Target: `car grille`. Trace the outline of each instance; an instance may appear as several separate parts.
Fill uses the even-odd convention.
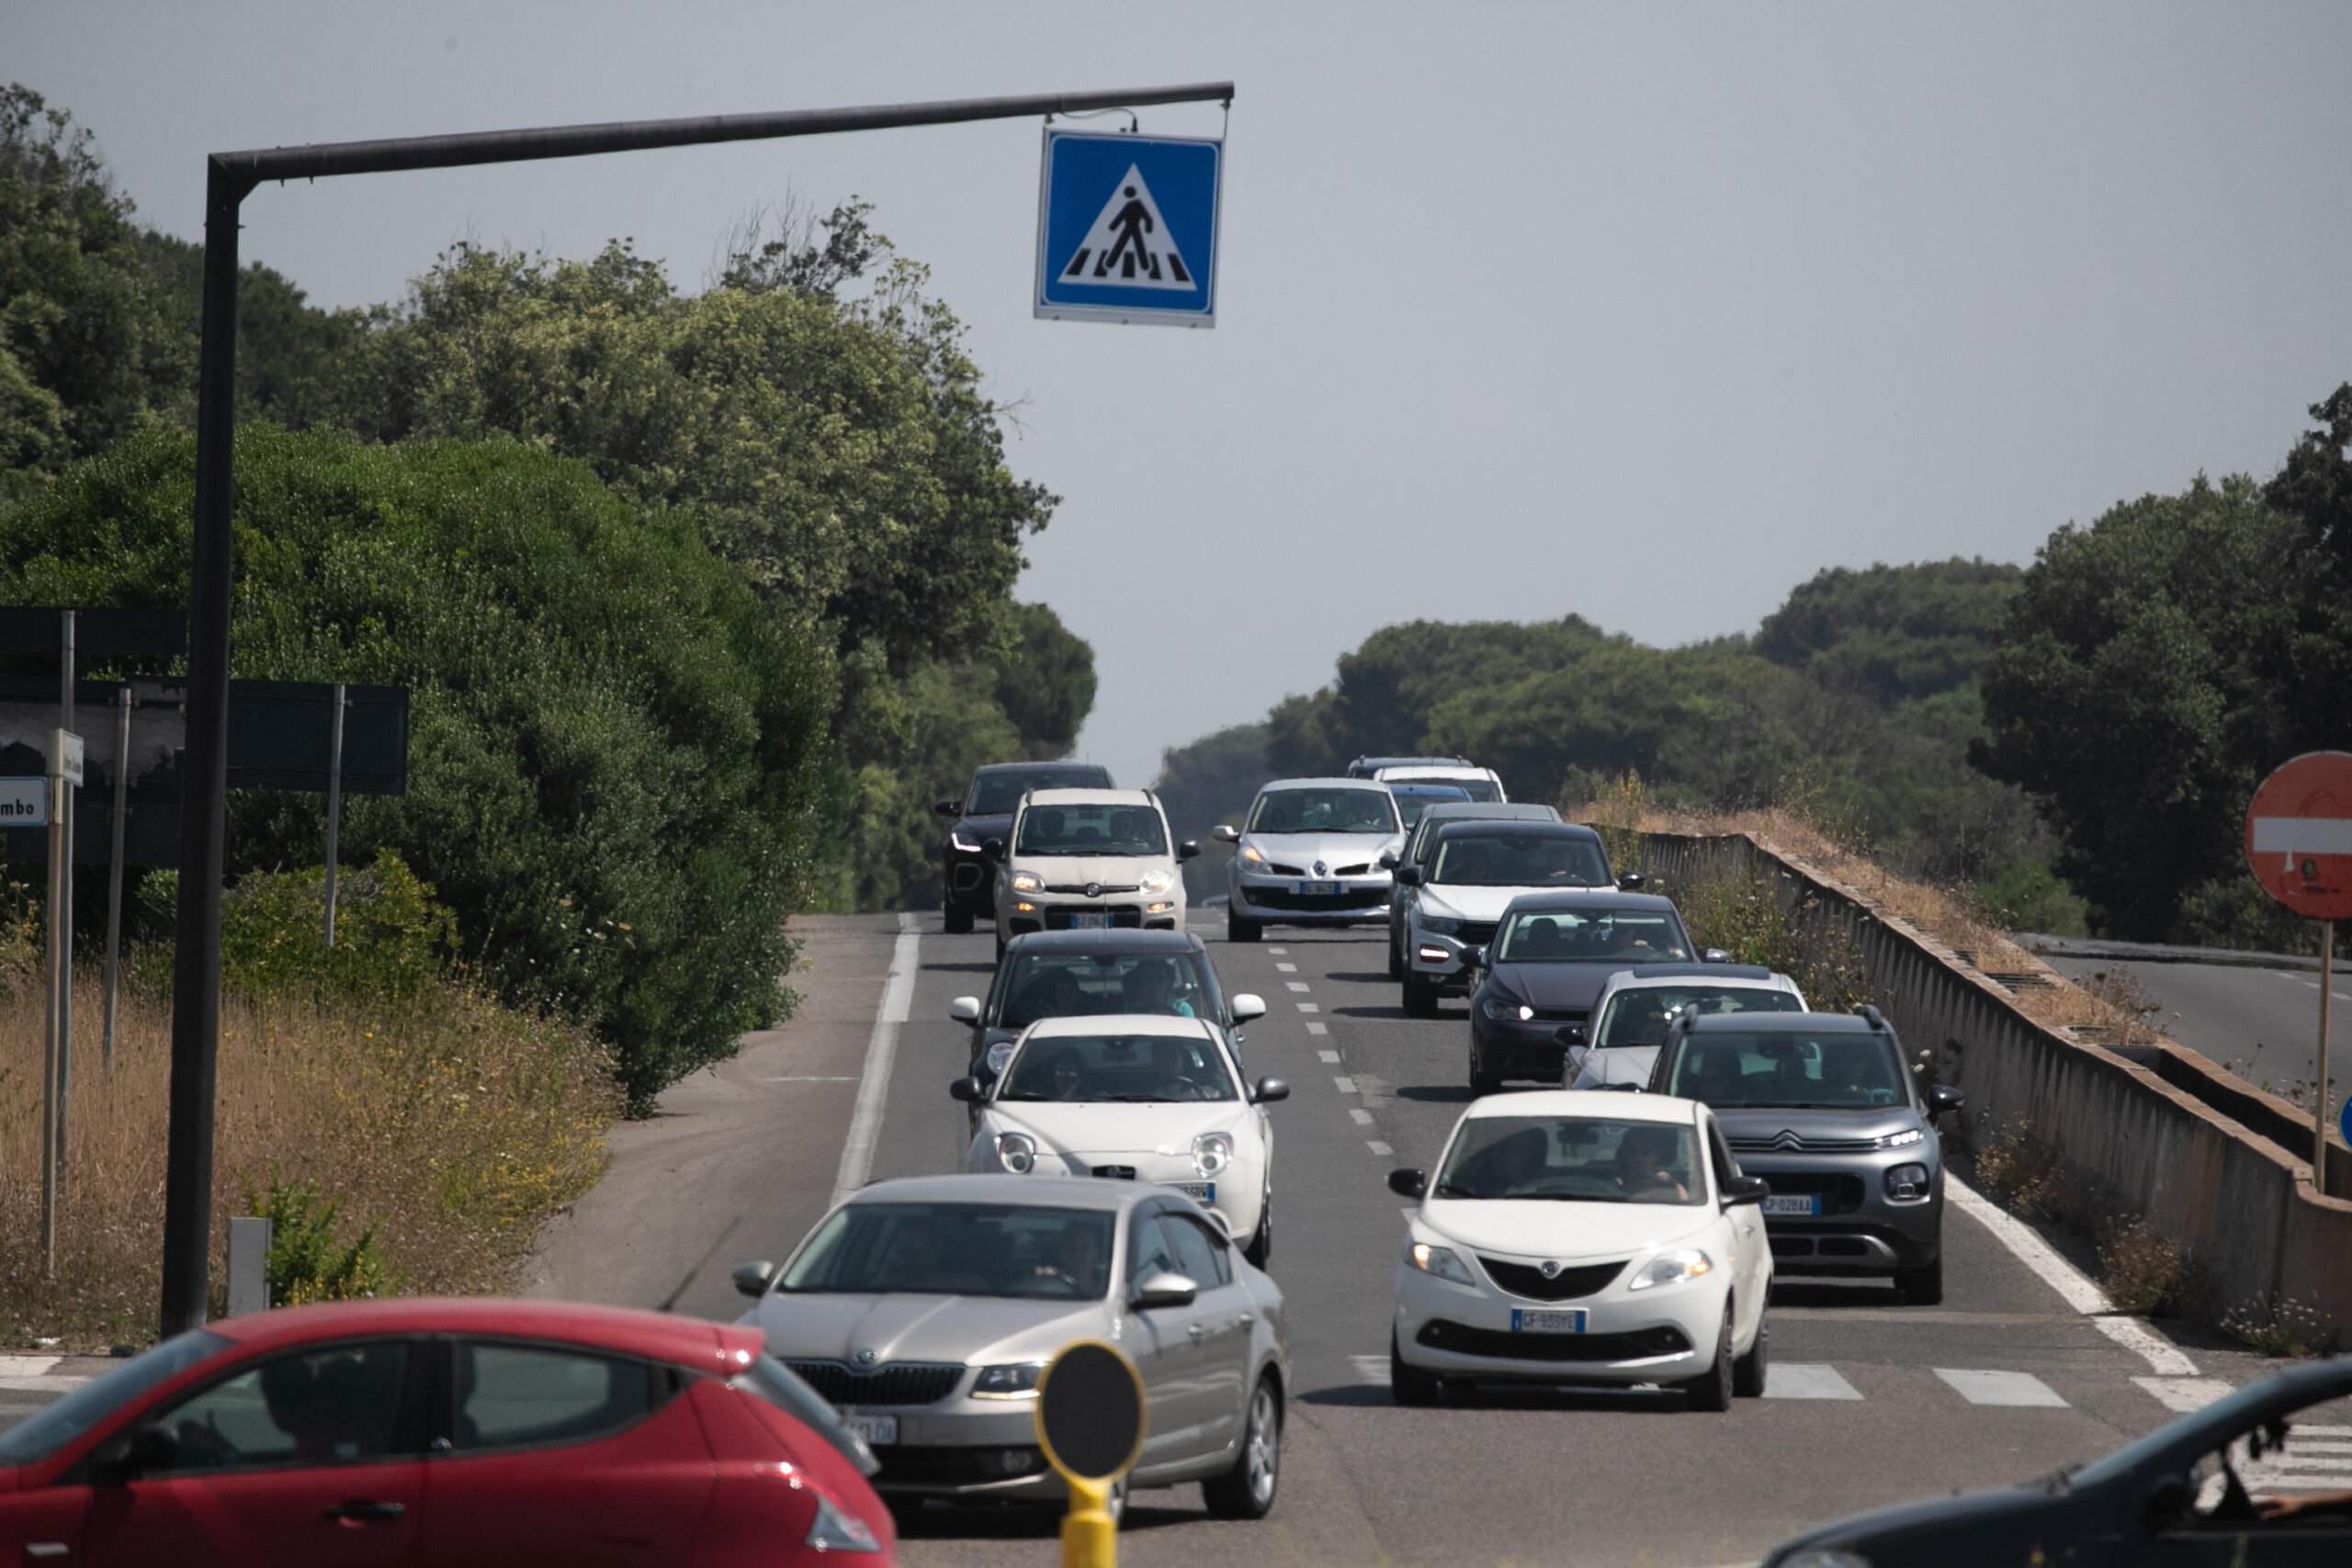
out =
[[[1142,911],[1138,906],[1102,905],[1080,908],[1066,907],[1051,908],[1043,912],[1043,929],[1055,931],[1076,929],[1075,918],[1081,913],[1104,915],[1111,928],[1136,928],[1142,925]]]
[[[1268,888],[1252,886],[1246,892],[1250,904],[1259,908],[1309,912],[1328,912],[1356,909],[1375,910],[1385,905],[1387,895],[1385,889],[1374,887],[1331,894],[1303,895],[1288,888]]]
[[[1516,1333],[1475,1328],[1444,1319],[1433,1319],[1423,1325],[1416,1342],[1430,1348],[1470,1356],[1522,1360],[1577,1362],[1617,1361],[1683,1353],[1692,1347],[1679,1329],[1668,1325],[1623,1334],[1594,1335]]]
[[[1491,942],[1497,929],[1497,923],[1464,921],[1454,934],[1457,941],[1465,945],[1484,945]]]
[[[1139,890],[1136,885],[1047,885],[1043,891],[1056,895],[1101,896],[1131,894]]]
[[[1262,872],[1266,874],[1284,875],[1296,877],[1305,875],[1304,869],[1297,866],[1271,862],[1263,863]]]
[[[937,1403],[953,1391],[967,1370],[963,1364],[888,1363],[870,1369],[855,1369],[834,1360],[790,1361],[788,1366],[829,1402],[838,1405],[921,1405]]]
[[[1348,877],[1370,874],[1373,869],[1369,862],[1338,866],[1331,874],[1336,876]]]
[[[1591,1295],[1605,1287],[1622,1272],[1627,1260],[1623,1259],[1600,1264],[1563,1269],[1548,1279],[1537,1267],[1478,1256],[1478,1261],[1496,1284],[1508,1292],[1529,1299],[1546,1301],[1562,1301]]]
[[[1091,1175],[1100,1179],[1134,1180],[1136,1175],[1136,1168],[1128,1165],[1102,1165],[1091,1167]]]
[[[1859,1174],[1828,1172],[1799,1172],[1774,1170],[1763,1173],[1773,1195],[1815,1194],[1820,1197],[1823,1216],[1858,1212],[1863,1205],[1865,1189],[1862,1178]],[[1784,1219],[1801,1220],[1803,1216],[1769,1215],[1768,1220],[1775,1223]]]
[[[1739,1154],[1815,1153],[1852,1154],[1874,1151],[1879,1146],[1876,1138],[1806,1138],[1792,1132],[1783,1132],[1769,1138],[1727,1138],[1730,1148]]]

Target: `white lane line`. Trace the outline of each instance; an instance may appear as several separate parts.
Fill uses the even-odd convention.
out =
[[[1309,1014],[1318,1013],[1319,1010],[1317,1004],[1307,1002],[1299,1002],[1295,1005],[1301,1013]]]
[[[862,1079],[839,1165],[831,1202],[836,1206],[866,1184],[871,1175],[900,1026],[908,1020],[918,967],[920,936],[915,915],[902,912],[888,980],[868,1043]]]
[[[1375,1156],[1385,1157],[1390,1156],[1394,1152],[1390,1145],[1379,1140],[1367,1140],[1367,1146]]]
[[[1388,1358],[1385,1354],[1374,1355],[1353,1355],[1350,1359],[1357,1382],[1368,1385],[1385,1385],[1390,1382]]]
[[[1312,1036],[1323,1037],[1329,1034],[1329,1024],[1319,1021],[1308,1021],[1306,1026],[1308,1033]]]
[[[1297,972],[1297,966],[1295,963],[1285,962],[1279,962],[1274,965],[1278,973],[1294,974]]]
[[[1311,987],[1307,983],[1296,981],[1285,982],[1287,989],[1292,992],[1303,994],[1311,991]]]
[[[21,1378],[40,1377],[60,1364],[61,1358],[52,1356],[0,1355],[0,1377]]]
[[[1855,1401],[1862,1399],[1860,1393],[1833,1367],[1826,1364],[1776,1362],[1768,1364],[1764,1398]]]
[[[1400,1208],[1399,1213],[1408,1223],[1415,1217],[1416,1210],[1408,1206]]]
[[[1990,1406],[2064,1408],[2068,1403],[2046,1384],[2030,1373],[2010,1371],[1932,1368],[1936,1375],[1973,1404]]]
[[[1265,952],[1278,957],[1286,956],[1288,950],[1284,947],[1268,947]]]
[[[1360,1108],[1351,1108],[1350,1113],[1352,1119],[1360,1125],[1371,1125],[1374,1122],[1374,1116],[1369,1111]]]
[[[1326,1065],[1335,1065],[1340,1061],[1340,1054],[1334,1050],[1324,1049],[1317,1052],[1318,1059]]]
[[[1358,1092],[1353,1077],[1345,1076],[1335,1076],[1334,1082],[1340,1093],[1351,1095]]]
[[[2233,1392],[2232,1385],[2222,1380],[2140,1376],[2132,1380],[2170,1411],[2186,1414],[2200,1409]]]
[[[831,1076],[785,1075],[781,1076],[760,1076],[754,1081],[775,1083],[822,1083],[860,1082],[862,1077],[853,1075]]]
[[[2149,1326],[2136,1319],[2117,1314],[2113,1302],[2098,1285],[2056,1252],[2030,1226],[1987,1200],[1947,1170],[1947,1195],[1951,1201],[1984,1226],[2007,1249],[2079,1313],[2088,1316],[2102,1334],[2143,1358],[2155,1376],[2194,1379],[2199,1372],[2194,1361]]]

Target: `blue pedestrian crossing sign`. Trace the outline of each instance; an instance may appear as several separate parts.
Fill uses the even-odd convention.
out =
[[[1070,131],[1047,126],[1044,142],[1035,314],[1039,317],[1209,327],[1215,325],[1222,141]]]

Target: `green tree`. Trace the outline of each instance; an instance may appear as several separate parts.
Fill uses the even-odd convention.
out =
[[[1050,760],[1068,755],[1092,705],[1098,686],[1091,645],[1068,630],[1054,611],[1040,603],[1012,605],[1012,647],[997,667],[993,698],[1020,735],[1023,757],[1032,760]]]
[[[1878,563],[1864,570],[1828,569],[1794,589],[1780,609],[1765,618],[1754,644],[1755,651],[1773,662],[1802,671],[1825,688],[1862,694],[1888,705],[1967,686],[1975,680],[2022,569],[2006,563],[1957,558],[1897,566]]]

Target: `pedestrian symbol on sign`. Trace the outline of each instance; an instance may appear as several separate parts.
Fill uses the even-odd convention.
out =
[[[1194,291],[1198,287],[1181,254],[1137,167],[1133,165],[1114,191],[1061,273],[1063,280],[1114,283],[1128,287]]]

